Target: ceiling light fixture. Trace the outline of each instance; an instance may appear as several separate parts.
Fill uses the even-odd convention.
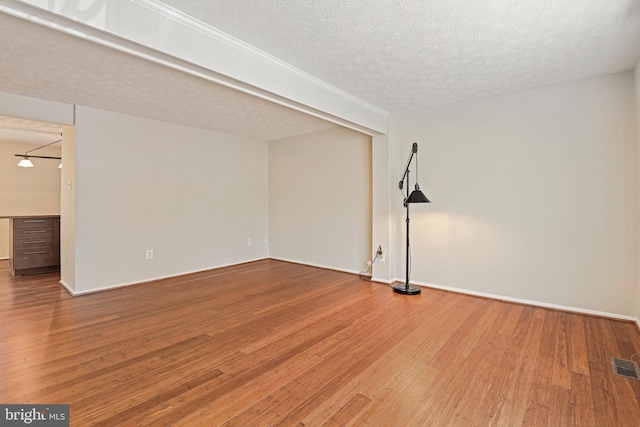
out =
[[[18,157],[22,157],[22,160],[18,164],[18,166],[27,168],[34,167],[33,163],[31,162],[30,158],[55,159],[61,160],[61,157],[51,156],[47,156],[29,155],[27,154],[48,146],[63,141],[60,139],[45,145],[36,148],[25,152],[24,154],[14,154]],[[61,168],[61,164],[60,162],[59,168]]]
[[[29,158],[25,156],[19,163],[18,166],[27,168],[32,167],[34,167],[33,163],[29,160]]]

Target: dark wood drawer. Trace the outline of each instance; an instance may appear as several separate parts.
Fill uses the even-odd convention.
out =
[[[35,249],[15,250],[14,253],[13,266],[14,270],[20,270],[34,268],[51,266],[54,265],[54,260],[53,247],[43,249]]]
[[[14,229],[14,234],[13,236],[15,240],[33,240],[37,239],[39,240],[43,238],[49,238],[53,239],[53,228],[46,229]]]
[[[14,239],[14,249],[17,250],[33,249],[48,248],[52,247],[53,243],[53,237],[45,237],[35,236],[28,239]]]
[[[13,218],[13,225],[14,229],[21,229],[44,228],[52,228],[54,218],[50,217],[46,218]]]
[[[10,255],[9,264],[13,275],[20,275],[45,273],[59,270],[60,264],[59,260],[60,254],[60,216],[34,216],[32,217],[10,218],[11,236],[9,243]]]

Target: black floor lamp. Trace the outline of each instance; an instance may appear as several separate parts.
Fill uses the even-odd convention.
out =
[[[419,287],[411,286],[409,282],[410,267],[409,264],[410,249],[409,232],[409,226],[410,222],[409,215],[409,204],[416,203],[430,203],[430,201],[420,189],[418,182],[418,175],[417,170],[418,168],[416,156],[416,181],[415,188],[409,195],[409,168],[412,160],[417,151],[418,147],[417,143],[413,143],[411,152],[403,175],[399,183],[399,187],[402,192],[405,179],[407,179],[407,195],[405,198],[403,203],[406,209],[406,280],[405,284],[400,284],[393,286],[394,292],[407,295],[415,295],[420,294],[421,291]]]

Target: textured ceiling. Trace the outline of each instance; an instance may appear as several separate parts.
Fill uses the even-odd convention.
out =
[[[270,140],[335,127],[334,124],[148,61],[16,18],[0,13],[0,91],[104,109],[232,134],[265,140]]]
[[[468,99],[633,69],[640,52],[640,2],[636,0],[369,0],[280,0],[264,1],[230,0],[197,1],[191,0],[160,0],[165,4],[188,14],[366,101],[391,112],[418,110]]]
[[[259,1],[235,0],[163,0],[162,2],[262,50],[359,98],[393,113],[424,109],[463,100],[607,74],[632,69],[640,53],[640,0],[349,0],[281,0]],[[270,140],[330,128],[336,125],[272,103],[87,41],[0,13],[0,91],[83,105],[265,140]]]
[[[43,145],[51,143],[60,139],[62,131],[62,127],[56,124],[3,116],[0,116],[0,142],[13,142],[26,143],[38,145]]]

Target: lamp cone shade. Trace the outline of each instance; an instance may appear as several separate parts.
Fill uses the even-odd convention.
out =
[[[412,191],[408,198],[407,197],[406,203],[430,203],[430,201],[424,193],[420,190],[418,185],[416,183],[416,190]]]
[[[30,167],[34,167],[33,163],[30,161],[28,157],[24,157],[19,163],[18,166],[27,168]]]

